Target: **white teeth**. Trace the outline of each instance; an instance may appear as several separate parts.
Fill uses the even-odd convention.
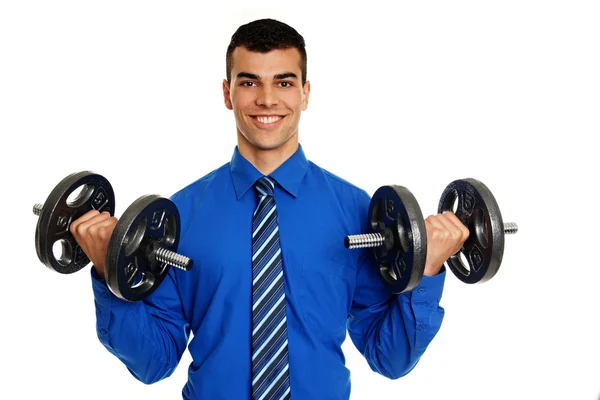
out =
[[[257,117],[257,120],[262,123],[267,124],[273,123],[281,119],[283,117],[277,116],[270,116],[268,117]]]

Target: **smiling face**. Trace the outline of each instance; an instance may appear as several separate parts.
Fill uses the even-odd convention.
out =
[[[301,112],[306,110],[310,91],[310,82],[302,85],[301,58],[297,48],[277,49],[264,53],[250,51],[244,47],[237,47],[232,54],[231,82],[223,81],[223,93],[226,107],[234,112],[238,136],[238,145],[241,152],[253,153],[278,150],[289,155],[298,147],[298,128]]]

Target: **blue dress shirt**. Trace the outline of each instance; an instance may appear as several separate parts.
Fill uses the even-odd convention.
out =
[[[407,293],[393,296],[382,284],[368,249],[348,249],[344,247],[344,236],[367,231],[370,196],[364,191],[308,160],[300,145],[294,155],[270,175],[277,183],[274,194],[278,210],[287,306],[291,395],[294,400],[348,399],[350,395],[350,376],[341,347],[348,331],[350,339],[374,371],[391,379],[402,377],[413,369],[440,328],[444,313],[440,303],[446,271],[444,267],[437,276],[424,276],[418,287]],[[178,365],[187,345],[193,361],[188,368],[188,380],[182,391],[183,399],[218,400],[250,400],[251,376],[251,241],[252,215],[257,203],[253,183],[263,175],[241,156],[236,146],[229,162],[171,196],[181,214],[181,232],[178,252],[194,259],[194,268],[188,272],[173,268],[158,289],[141,302],[126,302],[114,296],[92,267],[92,285],[96,307],[97,333],[102,344],[124,364],[137,380],[150,384],[169,377]]]

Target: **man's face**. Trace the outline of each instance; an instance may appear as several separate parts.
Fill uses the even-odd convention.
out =
[[[237,47],[233,53],[233,62],[230,85],[224,79],[223,86],[225,104],[228,109],[233,110],[238,131],[252,146],[262,150],[279,148],[297,133],[300,115],[307,107],[310,85],[307,81],[303,88],[301,81],[300,55],[296,48],[280,50],[274,50],[267,53],[252,52],[243,47]]]

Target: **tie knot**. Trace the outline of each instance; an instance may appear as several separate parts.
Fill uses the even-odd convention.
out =
[[[274,182],[269,178],[264,176],[262,177],[256,181],[255,186],[256,189],[260,195],[261,196],[273,196],[274,192]]]

